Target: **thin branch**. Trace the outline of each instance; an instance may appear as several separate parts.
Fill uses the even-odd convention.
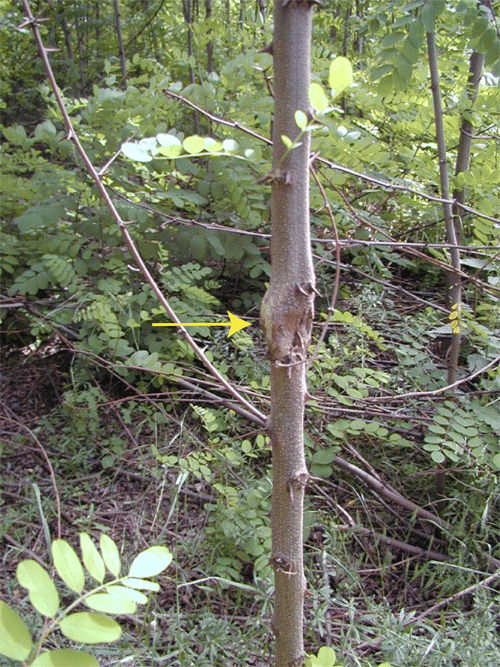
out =
[[[362,400],[377,403],[391,401],[405,401],[409,398],[429,397],[436,396],[447,392],[465,383],[469,382],[480,375],[494,367],[500,363],[500,354],[488,364],[482,368],[467,376],[451,384],[432,391],[411,392],[405,394],[380,397],[367,397]]]

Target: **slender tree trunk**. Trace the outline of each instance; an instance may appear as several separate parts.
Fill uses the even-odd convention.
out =
[[[192,31],[193,17],[193,0],[182,0],[183,13],[187,28],[187,46],[188,56],[190,60],[193,55],[193,35]],[[195,110],[193,115],[194,119],[194,125],[195,133],[198,134],[200,130],[199,127],[199,116],[198,111]],[[193,85],[195,82],[195,75],[194,68],[190,62],[189,68],[190,70],[190,80]]]
[[[79,19],[77,14],[75,14],[75,29],[77,41],[77,46],[79,63],[80,81],[80,88],[83,94],[86,88],[85,67],[84,61],[83,42],[83,37],[80,28],[80,24]]]
[[[257,0],[257,11],[261,14],[263,21],[263,25],[265,24],[266,14],[266,5],[265,0]]]
[[[428,54],[430,71],[435,120],[436,139],[437,143],[439,164],[441,197],[446,200],[450,199],[447,155],[444,136],[443,113],[438,71],[437,57],[434,33],[427,33]],[[461,281],[456,272],[460,270],[460,253],[457,247],[457,237],[454,223],[451,203],[447,202],[442,204],[444,216],[446,237],[449,248],[452,270],[446,272],[446,300],[448,307],[459,310],[461,301]],[[455,382],[458,368],[458,357],[460,349],[460,333],[453,333],[448,366],[448,374],[447,379],[449,385]]]
[[[240,31],[242,31],[244,26],[244,14],[245,0],[240,0],[240,6],[238,22],[238,26]]]
[[[461,265],[452,207],[450,201],[448,165],[444,133],[442,102],[439,80],[437,55],[434,32],[427,34],[428,55],[435,120],[435,129],[438,152],[440,179],[440,192],[442,199],[447,201],[442,204],[444,217],[446,240],[449,245],[449,250],[452,270],[446,271],[446,288],[445,299],[451,315],[453,308],[459,316],[461,303],[461,281],[459,276],[454,270],[459,271]],[[461,340],[460,328],[458,327],[452,330],[451,341],[447,363],[447,383],[452,384],[456,381]],[[445,492],[445,473],[444,469],[437,474],[437,493],[442,496]]]
[[[271,365],[271,409],[269,428],[273,460],[272,531],[272,563],[275,574],[275,603],[273,626],[276,638],[276,667],[297,667],[303,664],[303,602],[306,586],[303,568],[303,504],[308,475],[305,462],[303,434],[306,364],[314,311],[315,279],[310,245],[309,212],[309,133],[300,138],[300,147],[287,151],[281,137],[285,135],[293,140],[300,134],[294,119],[295,110],[309,111],[308,91],[310,79],[310,47],[312,23],[312,3],[299,0],[293,2],[275,0],[273,49],[275,102],[271,212],[271,280],[261,308],[261,324],[268,346]]]
[[[207,44],[207,69],[208,73],[213,72],[213,41],[214,40],[210,39]],[[205,10],[206,14],[205,14],[207,21],[211,19],[212,13],[212,0],[205,0]]]
[[[455,175],[468,171],[469,167],[473,132],[473,127],[469,120],[463,114],[462,118],[459,142],[455,167]],[[470,59],[469,75],[467,91],[471,109],[476,99],[484,62],[484,54],[473,52]],[[455,226],[456,240],[460,242],[463,226],[463,210],[458,206],[454,205],[453,210]],[[460,190],[455,189],[453,192],[453,198],[456,202],[465,204],[465,187]]]
[[[121,17],[119,5],[119,0],[114,0],[114,9],[115,21],[118,43],[119,49],[119,53],[122,77],[122,85],[125,89],[127,84],[126,82],[127,78],[126,59],[123,38],[121,26]]]
[[[66,21],[65,9],[62,0],[59,0],[58,5],[58,11],[60,18],[61,27],[63,32],[66,48],[69,68],[71,72],[70,78],[71,78],[73,89],[73,93],[75,97],[79,97],[79,92],[77,82],[77,76],[75,66],[75,59],[71,39],[71,35],[67,20]]]
[[[345,14],[344,25],[344,32],[342,50],[342,54],[347,57],[348,50],[348,46],[350,35],[350,21],[352,10],[350,3],[346,8]]]

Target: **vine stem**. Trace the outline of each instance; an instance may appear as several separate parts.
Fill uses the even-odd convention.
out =
[[[159,301],[173,322],[180,324],[180,320],[168,302],[157,283],[147,268],[128,230],[130,223],[123,220],[115,206],[103,182],[101,177],[88,156],[75,131],[70,117],[65,107],[48,55],[50,51],[44,44],[38,27],[40,22],[33,14],[28,0],[21,0],[27,19],[22,25],[29,25],[32,30],[44,68],[63,118],[67,133],[66,138],[72,141],[86,168],[92,177],[104,201],[114,220],[120,229],[126,244],[136,264]],[[183,326],[179,327],[181,334],[210,373],[225,388],[228,393],[249,411],[257,416],[262,417],[261,413],[234,388],[210,361]]]

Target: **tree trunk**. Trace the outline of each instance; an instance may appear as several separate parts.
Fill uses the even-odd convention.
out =
[[[207,72],[213,72],[213,41],[214,40],[210,39],[207,44]],[[205,0],[205,16],[207,21],[211,20],[212,12],[212,0]]]
[[[440,179],[440,196],[444,200],[442,205],[444,217],[446,240],[449,245],[449,250],[452,270],[446,270],[446,287],[445,300],[451,315],[452,309],[456,309],[456,314],[459,315],[461,303],[461,282],[458,272],[461,267],[460,252],[457,246],[457,238],[450,199],[447,155],[446,150],[441,92],[440,90],[435,33],[427,33],[428,55],[435,121],[436,140],[438,152]],[[451,341],[447,363],[447,383],[452,384],[456,382],[461,341],[461,336],[459,327],[452,330]],[[445,496],[445,462],[437,473],[436,482],[436,488],[438,495]]]
[[[127,85],[126,81],[127,77],[126,61],[124,45],[121,26],[121,17],[119,5],[119,0],[114,0],[114,9],[115,21],[117,36],[121,69],[122,77],[122,85],[125,89]]]
[[[304,453],[303,424],[306,387],[305,372],[314,311],[315,280],[310,243],[309,214],[309,133],[300,138],[300,146],[287,151],[281,137],[285,135],[294,141],[299,133],[294,117],[296,110],[309,111],[308,91],[310,80],[310,50],[312,19],[312,2],[274,0],[274,36],[273,41],[275,108],[274,118],[271,217],[271,280],[261,308],[261,324],[268,346],[271,365],[271,411],[268,428],[272,447],[273,467],[272,524],[272,563],[275,574],[275,603],[273,626],[276,638],[276,667],[292,667],[302,665],[304,655],[303,638],[303,602],[306,586],[303,570],[303,505],[305,488],[308,478]]]
[[[468,171],[469,167],[471,151],[471,147],[474,130],[472,125],[464,113],[462,117],[459,142],[455,167],[455,175]],[[484,60],[484,54],[473,52],[470,58],[469,75],[467,91],[471,110],[476,99],[481,78]],[[463,226],[463,210],[458,206],[454,205],[453,209],[457,241],[460,243]],[[457,203],[465,204],[465,187],[460,190],[455,189],[453,193],[453,198]]]

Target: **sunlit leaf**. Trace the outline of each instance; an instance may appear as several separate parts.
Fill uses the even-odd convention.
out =
[[[0,654],[14,660],[23,661],[27,658],[31,650],[32,644],[30,633],[22,618],[4,602],[0,600]]]
[[[123,581],[123,584],[130,587],[134,589],[143,590],[148,590],[154,592],[159,592],[160,588],[159,584],[145,579],[135,578],[128,578]]]
[[[101,584],[103,582],[105,575],[105,564],[97,548],[94,544],[89,535],[85,533],[80,533],[80,544],[83,562],[90,575]]]
[[[281,135],[281,140],[288,150],[289,149],[293,146],[293,143],[291,139],[285,135]]]
[[[304,129],[305,129],[308,123],[307,115],[302,111],[298,109],[295,113],[295,121],[299,129],[303,130]]]
[[[59,575],[64,582],[70,589],[79,594],[83,591],[85,577],[82,565],[75,551],[68,542],[62,539],[53,540],[52,547],[52,553],[56,569]]]
[[[153,576],[158,574],[168,567],[172,560],[172,555],[168,548],[160,546],[152,546],[137,555],[130,567],[129,576],[135,578],[144,578]]]
[[[146,604],[148,601],[148,597],[139,591],[134,589],[123,586],[117,585],[114,585],[106,587],[106,592],[110,595],[114,596],[118,598],[124,598],[132,601],[138,604]]]
[[[182,144],[183,147],[186,152],[192,155],[203,152],[205,147],[205,142],[203,138],[197,135],[193,135],[185,138]]]
[[[329,71],[329,82],[330,88],[334,91],[334,95],[337,95],[343,91],[351,85],[353,81],[353,70],[350,62],[346,57],[339,56],[331,61]]]
[[[146,163],[152,161],[153,157],[136,143],[126,142],[121,146],[121,151],[125,156],[134,161]]]
[[[110,643],[116,641],[121,635],[122,630],[120,625],[113,619],[107,616],[90,612],[77,612],[66,617],[60,623],[61,630],[66,637],[74,641],[85,643]]]
[[[310,84],[308,92],[309,100],[314,109],[318,112],[322,112],[328,107],[329,103],[328,99],[323,88],[320,84],[314,82]]]
[[[16,571],[16,575],[20,585],[28,589],[30,601],[39,613],[50,618],[54,617],[59,606],[59,596],[55,586],[47,571],[36,561],[28,559],[21,562],[18,566]]]
[[[334,667],[336,663],[336,656],[334,650],[330,647],[322,646],[317,653],[317,657],[322,667]]]
[[[159,154],[170,158],[174,158],[179,156],[182,152],[182,143],[177,137],[173,135],[160,133],[156,137],[159,145],[158,152]]]
[[[210,153],[217,153],[222,151],[223,149],[222,143],[210,137],[206,137],[204,140],[204,146],[206,151]]]
[[[115,577],[119,577],[121,567],[119,550],[115,542],[105,534],[102,534],[100,538],[100,548],[106,567]]]
[[[136,605],[134,602],[123,597],[118,597],[104,593],[98,593],[88,596],[85,600],[87,606],[96,611],[111,614],[133,614],[136,610]]]
[[[68,649],[59,649],[41,653],[30,666],[33,667],[99,667],[98,660],[93,656],[87,652]]]
[[[230,153],[235,153],[238,149],[238,142],[232,139],[225,139],[222,144],[223,148],[224,151]]]

